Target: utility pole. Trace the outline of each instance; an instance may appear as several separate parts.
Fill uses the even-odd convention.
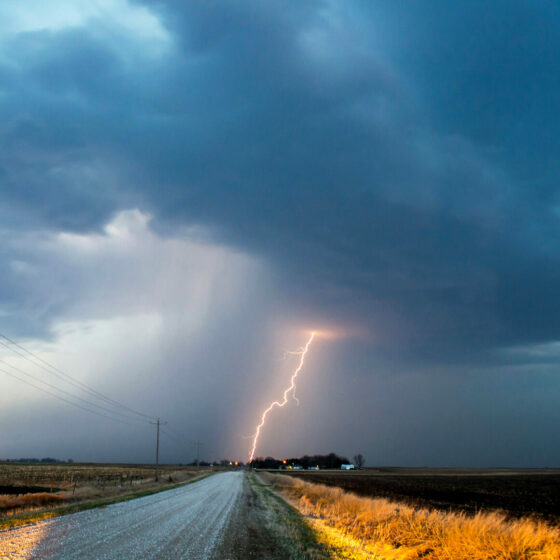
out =
[[[201,442],[197,440],[195,443],[197,448],[196,459],[196,465],[198,471],[199,469],[199,464],[200,450]]]
[[[159,443],[160,429],[160,425],[165,425],[166,423],[167,422],[162,423],[161,421],[160,423],[160,418],[158,417],[156,422],[151,422],[151,424],[155,424],[157,427],[156,434],[156,458],[155,477],[155,481],[158,482],[159,478]]]

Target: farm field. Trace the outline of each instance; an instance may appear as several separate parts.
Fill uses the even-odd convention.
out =
[[[337,487],[310,482],[312,476],[290,476],[262,472],[261,477],[289,501],[309,522],[316,532],[319,541],[327,546],[333,558],[358,560],[376,558],[387,560],[546,560],[560,559],[560,529],[550,522],[525,517],[514,520],[499,512],[480,511],[475,515],[454,511],[439,511],[432,508],[412,507],[400,501],[393,501],[377,497],[362,497]]]
[[[191,480],[200,475],[204,474],[206,470],[190,466],[164,465],[159,468],[159,481],[155,483],[155,471],[153,465],[130,465],[82,463],[10,463],[0,463],[0,527],[16,523],[22,516],[26,519],[29,514],[39,514],[58,508],[109,499],[117,499],[121,496],[153,491]]]
[[[335,486],[362,496],[373,497],[380,497],[418,507],[429,507],[447,511],[463,511],[471,514],[483,510],[502,510],[510,517],[536,517],[557,523],[560,522],[560,470],[525,470],[431,469],[416,469],[383,468],[344,472],[338,471],[281,471],[306,481]]]
[[[26,560],[30,558],[74,560],[138,558],[157,560],[181,559],[190,560],[244,560],[248,558],[275,560],[312,558],[316,560],[327,560],[334,557],[326,553],[326,547],[316,541],[315,534],[304,519],[251,473],[241,470],[226,470],[190,484],[177,486],[167,491],[80,512],[0,531],[0,557],[12,560]]]
[[[101,485],[116,485],[123,483],[136,484],[154,478],[155,469],[154,465],[120,464],[90,463],[34,463],[0,462],[0,487],[13,486],[17,483],[26,484],[30,486],[46,485],[52,482],[58,485],[67,485],[77,480],[79,484],[94,483]],[[195,466],[160,465],[159,471],[162,478],[172,473],[197,471]]]

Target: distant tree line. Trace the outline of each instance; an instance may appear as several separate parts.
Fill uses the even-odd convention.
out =
[[[332,452],[326,455],[305,455],[298,458],[278,459],[271,457],[262,458],[258,457],[249,464],[254,468],[265,468],[274,469],[298,466],[306,469],[310,467],[318,467],[321,469],[340,469],[341,465],[350,463],[347,457],[339,456]]]
[[[72,459],[63,460],[59,459],[46,457],[44,458],[29,458],[9,459],[5,459],[4,462],[28,463],[72,463],[75,461]]]

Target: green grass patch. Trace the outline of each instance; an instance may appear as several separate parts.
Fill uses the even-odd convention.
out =
[[[214,473],[207,473],[193,479],[183,482],[172,484],[164,487],[141,491],[115,496],[82,502],[65,506],[56,507],[49,510],[24,514],[15,515],[11,517],[0,520],[0,530],[3,530],[65,515],[95,508],[108,506],[112,504],[131,500],[170,490],[199,481],[209,476]]]
[[[307,522],[297,509],[289,504],[272,490],[269,485],[263,483],[253,472],[248,472],[249,483],[263,504],[273,515],[273,519],[267,528],[268,532],[277,544],[279,549],[286,551],[286,558],[293,560],[326,560],[331,558],[326,546],[319,542],[316,532]]]

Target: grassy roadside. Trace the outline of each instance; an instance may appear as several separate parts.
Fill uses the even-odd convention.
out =
[[[317,533],[297,510],[274,492],[271,488],[252,472],[249,472],[247,476],[249,484],[269,513],[266,530],[277,545],[278,550],[285,551],[285,557],[291,560],[327,560],[332,558],[328,551],[326,546],[319,541]]]
[[[304,516],[299,509],[288,502],[288,496],[281,496],[271,489],[274,485],[269,483],[270,476],[267,472],[264,476],[265,480],[259,478],[258,482],[266,493],[270,495],[269,501],[274,498],[281,506],[289,511],[294,525],[304,526],[300,529],[304,534],[302,541],[312,541],[315,548],[319,551],[318,555],[306,553],[293,557],[300,559],[317,559],[356,560],[370,560],[374,558],[381,558],[376,551],[364,547],[364,543],[356,539],[350,538],[342,532],[327,525],[323,520],[317,519],[312,516]],[[292,536],[289,536],[286,545],[293,547],[293,541],[298,539],[297,531],[292,532]],[[251,474],[249,475],[258,478]]]
[[[316,529],[318,540],[324,543],[335,558],[357,560],[380,558],[387,560],[551,560],[560,558],[560,529],[541,521],[529,519],[509,520],[503,515],[496,512],[479,512],[473,516],[459,513],[413,508],[401,503],[391,502],[382,498],[366,498],[345,492],[341,489],[307,482],[282,475],[270,475],[264,477],[305,515],[310,517],[310,524]]]
[[[82,511],[92,509],[147,496],[179,487],[188,485],[201,480],[209,476],[214,473],[206,473],[187,481],[167,485],[163,487],[140,491],[104,498],[100,498],[79,503],[54,508],[44,511],[20,514],[4,519],[0,519],[0,531],[23,525]]]

